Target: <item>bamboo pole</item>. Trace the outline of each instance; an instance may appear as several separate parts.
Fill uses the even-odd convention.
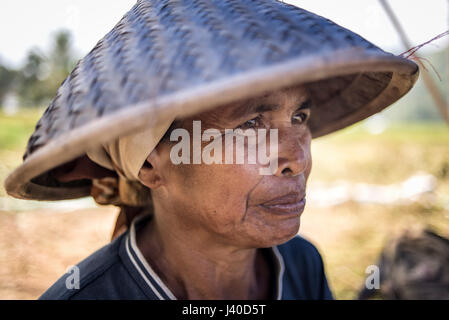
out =
[[[421,73],[423,81],[427,88],[436,106],[442,117],[446,122],[449,126],[449,107],[448,107],[444,97],[439,90],[436,84],[432,78],[427,72],[425,68],[421,68],[424,69]],[[398,33],[401,40],[406,50],[412,48],[411,43],[403,28],[393,10],[390,6],[386,0],[378,0],[386,12],[392,23]],[[422,67],[424,66],[418,58],[417,63]],[[448,99],[449,102],[449,96]]]
[[[447,109],[446,112],[447,110],[446,116],[447,114],[447,119],[449,119],[449,50],[447,50],[446,66],[447,84],[446,91],[447,89],[446,95],[446,99],[447,103],[446,105]],[[447,5],[448,13],[448,17],[447,24],[449,28],[449,0],[448,0]]]

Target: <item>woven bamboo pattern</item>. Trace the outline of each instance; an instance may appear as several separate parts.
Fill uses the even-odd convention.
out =
[[[227,77],[236,73],[242,73],[288,60],[294,57],[312,55],[325,51],[354,47],[359,47],[385,54],[383,51],[354,33],[310,12],[278,1],[266,0],[241,1],[235,0],[140,0],[76,67],[61,86],[52,102],[42,117],[28,143],[25,159],[37,149],[59,135],[117,110],[142,101]],[[380,90],[387,83],[379,79]]]
[[[375,114],[399,99],[412,88],[419,75],[419,68],[414,62],[384,51],[355,33],[311,12],[276,0],[139,0],[121,20],[76,66],[59,88],[53,100],[37,124],[27,146],[23,164],[12,173],[4,183],[9,195],[24,199],[52,200],[71,199],[90,195],[91,180],[60,182],[53,174],[55,168],[70,168],[77,159],[83,159],[88,149],[155,124],[168,115],[179,117],[189,115],[241,99],[248,99],[268,91],[301,84],[307,87],[313,101],[313,111],[308,123],[313,138],[334,132]]]

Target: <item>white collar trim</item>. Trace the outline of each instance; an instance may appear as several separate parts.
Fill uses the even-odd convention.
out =
[[[277,296],[276,300],[281,300],[282,298],[283,284],[283,277],[285,269],[285,266],[283,258],[276,245],[272,249],[277,259],[276,258],[278,265],[278,279]]]
[[[130,232],[128,236],[130,241],[130,245],[136,254],[138,258],[146,270],[154,280],[171,300],[177,300],[177,299],[168,287],[164,284],[160,278],[147,262],[142,253],[138,247],[136,243],[136,234],[135,225],[141,220],[147,216],[145,214],[144,216],[140,216],[133,220],[132,224],[131,222]],[[156,290],[147,277],[142,271],[137,263],[136,263],[131,254],[127,246],[127,251],[133,263],[138,270],[140,275],[144,278],[145,282],[149,285],[154,292],[161,300],[165,300],[157,290]]]

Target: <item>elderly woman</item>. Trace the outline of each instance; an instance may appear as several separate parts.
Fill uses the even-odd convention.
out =
[[[417,64],[383,51],[356,34],[312,13],[279,1],[191,0],[186,1],[140,0],[79,64],[62,85],[56,97],[39,122],[29,142],[23,165],[11,174],[5,183],[9,194],[24,199],[57,200],[93,196],[99,204],[114,204],[121,208],[113,241],[77,265],[80,277],[79,286],[69,286],[67,273],[40,298],[45,299],[332,299],[320,254],[311,243],[297,235],[306,200],[306,185],[311,169],[311,140],[358,122],[392,104],[411,89],[418,75]]]

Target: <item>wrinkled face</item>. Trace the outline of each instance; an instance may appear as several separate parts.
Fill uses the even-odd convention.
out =
[[[169,152],[180,141],[163,140],[147,159],[152,169],[143,168],[140,175],[142,182],[151,188],[156,208],[156,218],[167,223],[175,230],[179,228],[191,232],[193,237],[197,233],[209,234],[213,240],[241,247],[267,247],[283,243],[297,234],[300,224],[300,216],[304,209],[306,185],[311,169],[311,134],[307,124],[310,113],[310,100],[304,87],[296,87],[270,93],[257,98],[220,107],[183,120],[176,126],[186,129],[190,134],[190,164],[174,164]],[[260,168],[267,168],[270,164],[262,163],[258,157],[256,163],[248,163],[248,139],[244,143],[245,159],[243,164],[236,163],[235,153],[232,164],[225,164],[225,155],[229,148],[224,142],[225,129],[237,129],[258,129],[266,129],[266,147],[268,155],[272,143],[276,142],[269,134],[271,129],[277,129],[277,168],[272,175],[261,175]],[[223,140],[222,164],[212,163],[193,164],[193,120],[201,121],[201,133],[208,129],[217,129],[223,134],[219,139]],[[213,139],[201,142],[202,151]],[[144,170],[154,170],[158,176],[145,174]],[[155,184],[154,179],[159,179],[159,183]]]

